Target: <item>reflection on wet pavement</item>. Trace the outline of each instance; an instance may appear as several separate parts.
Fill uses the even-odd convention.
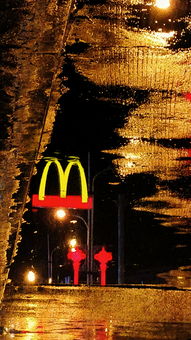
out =
[[[127,25],[128,11],[132,12],[133,7],[137,17],[137,11],[143,9],[140,1],[125,3],[111,4],[96,6],[86,6],[76,14],[76,25],[73,29],[71,38],[76,37],[89,43],[90,45],[86,52],[74,57],[77,70],[90,80],[99,85],[109,86],[113,85],[125,87],[126,98],[121,99],[121,103],[126,107],[126,117],[124,126],[116,131],[124,140],[123,144],[119,149],[103,150],[116,156],[114,163],[120,176],[124,178],[135,173],[148,173],[153,174],[159,178],[155,197],[144,198],[144,202],[140,201],[140,205],[134,208],[155,212],[167,216],[168,221],[162,224],[181,226],[181,222],[190,217],[190,202],[188,197],[184,197],[184,193],[182,189],[182,197],[169,189],[167,181],[189,176],[190,166],[189,146],[191,126],[190,114],[191,110],[191,102],[184,97],[185,93],[191,91],[190,78],[190,54],[188,50],[178,50],[173,52],[168,47],[169,38],[173,36],[175,31],[169,31],[142,29],[136,26],[135,30]],[[134,93],[139,90],[145,92],[142,102],[137,102]],[[82,30],[83,20],[80,16],[82,12],[87,15],[90,23],[86,22],[86,29]],[[178,148],[172,143],[178,140]],[[120,102],[120,98],[115,97],[116,102]],[[183,146],[187,139],[187,147]],[[102,12],[102,18],[97,14]],[[171,147],[167,141],[171,141]],[[170,221],[168,216],[172,217]],[[99,43],[99,47],[95,46]]]
[[[113,103],[123,107],[123,119],[114,132],[123,140],[119,147],[112,146],[102,150],[103,154],[112,154],[115,168],[122,181],[134,175],[140,175],[142,183],[149,176],[150,183],[149,190],[140,190],[139,196],[132,204],[131,208],[135,210],[150,213],[160,226],[170,228],[175,227],[177,233],[190,233],[191,204],[190,199],[190,165],[191,153],[190,142],[191,120],[190,116],[191,108],[190,94],[191,90],[191,61],[189,49],[176,49],[176,46],[189,47],[190,25],[189,17],[179,21],[174,19],[172,13],[166,18],[168,22],[164,27],[164,19],[159,18],[157,10],[146,2],[145,7],[142,1],[121,1],[102,4],[98,1],[93,5],[89,3],[77,4],[72,16],[72,28],[69,34],[65,51],[66,63],[70,60],[74,64],[76,72],[100,89],[99,98],[101,103],[111,101],[111,88],[115,86],[116,91],[112,98]],[[141,290],[134,289],[113,294],[105,290],[95,292],[90,296],[79,289],[79,294],[17,294],[6,299],[1,314],[0,335],[3,339],[16,338],[26,340],[93,339],[177,339],[184,340],[191,338],[190,291]],[[190,266],[181,266],[177,269],[157,275],[175,286],[181,287],[190,286]],[[177,249],[183,248],[188,245],[177,245]],[[121,112],[115,111],[120,117]]]
[[[108,89],[112,86],[118,87],[113,102],[120,104],[126,113],[123,126],[115,130],[116,135],[122,138],[121,146],[102,150],[106,154],[114,155],[113,163],[119,176],[124,180],[130,176],[140,174],[144,182],[144,175],[155,176],[155,190],[147,196],[142,192],[132,208],[137,211],[143,211],[153,214],[153,218],[162,226],[169,227],[175,227],[177,232],[190,233],[191,204],[189,191],[190,185],[190,163],[191,103],[189,94],[191,90],[191,63],[188,39],[190,32],[189,2],[185,1],[184,6],[178,1],[165,10],[159,8],[151,2],[143,1],[112,1],[101,4],[99,2],[93,5],[85,4],[75,12],[74,17],[73,28],[68,38],[68,46],[73,46],[74,42],[85,42],[84,49],[76,53],[68,50],[68,55],[74,63],[76,70],[90,82]],[[103,101],[108,101],[107,97],[103,90]]]
[[[1,326],[0,330],[4,339],[13,338],[27,340],[51,339],[55,340],[64,339],[72,340],[76,339],[80,340],[123,339],[172,339],[187,340],[191,335],[191,327],[190,329],[191,316],[189,310],[190,291],[167,291],[159,289],[142,289],[98,288],[89,289],[85,288],[63,288],[59,291],[46,292],[30,293],[18,293],[6,299],[1,314]],[[180,301],[184,310],[178,305]]]

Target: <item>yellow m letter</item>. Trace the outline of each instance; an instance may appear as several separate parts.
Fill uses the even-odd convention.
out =
[[[57,158],[48,158],[46,159],[47,163],[43,171],[39,188],[39,200],[44,200],[45,198],[45,193],[47,177],[50,166],[53,162],[56,166],[59,177],[60,195],[61,198],[65,198],[67,194],[67,189],[69,176],[72,166],[76,166],[78,167],[81,183],[81,190],[82,202],[84,203],[88,202],[88,192],[86,179],[84,170],[79,159],[75,157],[68,160],[68,162],[69,162],[64,172],[62,167],[60,163]]]

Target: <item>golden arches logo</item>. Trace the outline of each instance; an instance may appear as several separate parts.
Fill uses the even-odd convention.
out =
[[[72,158],[68,160],[68,164],[64,172],[62,167],[60,163],[57,158],[50,158],[52,159],[48,159],[47,163],[43,171],[43,173],[41,179],[39,190],[39,200],[44,200],[45,195],[45,191],[47,179],[48,172],[51,165],[53,163],[56,165],[59,177],[60,193],[60,197],[65,198],[67,194],[67,190],[69,175],[72,167],[76,165],[78,168],[80,176],[81,182],[81,186],[82,202],[87,202],[88,200],[88,195],[87,184],[84,170],[79,159],[77,158]]]
[[[33,195],[32,202],[32,206],[45,206],[49,207],[58,206],[68,206],[72,208],[88,209],[92,209],[92,198],[88,198],[88,191],[86,179],[85,172],[78,157],[71,157],[68,159],[68,163],[64,171],[60,162],[57,158],[46,158],[47,163],[44,168],[41,178],[38,195]],[[55,196],[45,195],[46,186],[48,174],[50,167],[53,163],[56,167],[58,175],[59,183],[60,196]],[[73,166],[77,166],[79,173],[81,188],[81,196],[67,196],[67,190],[69,179],[70,172]]]

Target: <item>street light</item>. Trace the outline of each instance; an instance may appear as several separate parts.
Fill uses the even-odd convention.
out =
[[[53,267],[53,253],[57,250],[61,248],[58,246],[56,247],[51,251],[50,258],[50,276],[48,282],[50,284],[52,284],[53,278],[53,274],[52,276],[53,269],[52,271]]]
[[[74,239],[69,240],[69,245],[71,248],[75,248],[77,244],[77,242],[76,238],[72,238]]]
[[[87,284],[91,283],[90,282],[90,258],[93,256],[90,256],[90,230],[89,225],[82,216],[74,214],[71,214],[72,217],[80,219],[84,224],[86,228],[86,232],[87,238],[86,236],[87,250]],[[58,209],[55,215],[60,219],[62,219],[68,216],[64,209]],[[71,222],[71,223],[75,223],[73,219]],[[59,210],[59,213],[57,213],[58,212]]]
[[[87,252],[87,283],[89,286],[90,280],[90,257],[91,259],[90,254],[90,229],[88,224],[82,216],[73,214],[72,213],[72,217],[78,218],[78,219],[82,220],[86,228],[86,233],[87,237],[86,235]],[[74,222],[73,220],[73,222],[71,221],[73,224]]]
[[[118,196],[118,200],[116,201],[118,210],[118,247],[117,245],[118,251],[117,260],[118,276],[117,281],[118,279],[118,284],[120,284],[124,283],[124,195],[119,193]],[[94,219],[94,204],[95,198],[93,201],[93,205],[91,219],[91,249],[90,268],[90,272],[94,271],[93,270],[93,239]],[[95,185],[95,180],[96,180],[98,176],[102,175],[102,173],[106,172],[112,169],[111,167],[107,167],[101,171],[96,174],[93,178],[92,183],[92,194],[94,197]],[[116,186],[121,184],[121,182],[115,182],[111,183],[111,182],[107,184],[113,185],[117,185]],[[93,279],[91,276],[91,280],[93,281]]]
[[[90,255],[89,260],[90,280],[90,284],[93,284],[93,248],[94,244],[93,240],[94,228],[94,212],[95,214],[94,207],[94,203],[95,185],[95,181],[97,178],[98,177],[104,173],[111,170],[111,166],[109,166],[107,167],[95,174],[92,180],[91,191],[91,193],[93,197],[93,204],[91,212],[90,220],[90,224],[89,239],[90,237],[89,244],[89,248],[90,246],[89,253]]]
[[[66,215],[66,214],[65,210],[60,208],[61,209],[57,209],[56,212],[56,217],[60,219],[63,219]]]
[[[54,250],[55,250],[59,247],[54,248],[51,253],[50,250],[50,236],[48,231],[47,236],[47,254],[48,270],[48,284],[52,284],[52,258]],[[57,209],[55,213],[55,217],[57,217],[59,219],[63,219],[66,215],[66,213],[64,209],[60,208],[58,209]]]
[[[36,276],[34,271],[33,270],[29,270],[26,275],[26,280],[31,284],[35,282],[36,280]]]

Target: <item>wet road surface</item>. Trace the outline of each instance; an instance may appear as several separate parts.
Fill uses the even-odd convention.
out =
[[[1,318],[0,339],[10,339],[12,338],[26,340],[62,340],[99,340],[108,339],[112,340],[129,339],[168,339],[187,340],[191,338],[191,314],[189,306],[191,301],[191,291],[157,289],[100,287],[89,288],[87,287],[70,287],[50,289],[46,287],[41,291],[35,291],[35,288],[27,288],[22,292],[17,292],[13,294],[9,294],[4,300],[3,307],[0,313]]]

